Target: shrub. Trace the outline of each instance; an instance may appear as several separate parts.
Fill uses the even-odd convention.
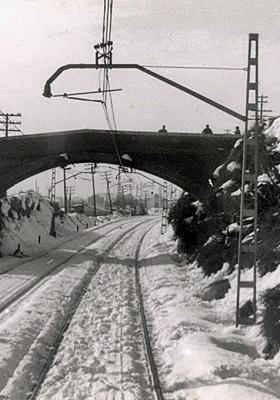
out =
[[[268,358],[273,358],[275,354],[279,351],[280,343],[280,285],[278,285],[272,289],[267,290],[263,296],[263,302],[265,307],[262,324],[262,331],[263,335],[267,338],[267,345],[264,351],[267,355]]]
[[[195,199],[188,194],[183,194],[170,211],[168,217],[168,221],[172,226],[174,231],[174,235],[179,241],[178,251],[182,253],[187,253],[191,254],[195,252],[199,243],[199,231],[197,221],[201,218],[198,212],[197,204],[195,206]]]

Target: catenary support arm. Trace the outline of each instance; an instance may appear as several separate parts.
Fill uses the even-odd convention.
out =
[[[136,64],[113,64],[109,65],[103,64],[68,64],[60,67],[47,81],[45,85],[43,95],[46,97],[52,97],[51,88],[51,84],[65,71],[71,69],[102,69],[106,68],[113,69],[137,69],[151,76],[188,94],[214,107],[219,109],[224,112],[240,120],[245,121],[246,117],[233,110],[218,103],[178,83],[144,67],[140,65]]]

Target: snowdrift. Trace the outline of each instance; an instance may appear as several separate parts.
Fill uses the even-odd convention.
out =
[[[2,255],[13,255],[19,244],[24,255],[30,255],[35,253],[40,249],[46,249],[52,247],[61,242],[62,239],[76,232],[92,226],[93,221],[91,217],[87,217],[81,214],[74,213],[67,215],[61,212],[55,219],[55,225],[57,236],[56,238],[50,236],[50,231],[54,210],[50,203],[39,194],[32,191],[23,193],[16,197],[4,198],[0,198],[0,250]]]

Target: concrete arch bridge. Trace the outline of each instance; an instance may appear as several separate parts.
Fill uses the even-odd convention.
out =
[[[241,137],[237,135],[207,135],[188,133],[174,133],[115,131],[85,129],[79,130],[34,134],[4,138],[0,138],[0,164],[1,168],[0,183],[0,193],[4,193],[9,188],[25,179],[49,169],[67,164],[89,162],[118,164],[118,159],[114,142],[119,150],[119,155],[128,154],[132,161],[122,159],[123,165],[152,174],[169,181],[177,185],[200,199],[204,199],[212,192],[208,181],[216,167],[226,160],[235,141]],[[68,159],[67,163],[60,154],[67,153]]]

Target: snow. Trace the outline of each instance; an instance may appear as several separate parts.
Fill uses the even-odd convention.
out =
[[[233,172],[235,170],[240,168],[240,165],[238,164],[234,161],[233,161],[227,164],[227,170],[231,172]]]
[[[78,258],[56,274],[37,291],[13,314],[2,317],[0,328],[1,351],[0,370],[5,372],[0,379],[0,397],[10,400],[20,400],[25,398],[40,375],[40,370],[57,338],[63,324],[72,310],[74,303],[86,286],[89,286],[66,332],[38,397],[39,400],[90,399],[100,400],[113,399],[152,400],[150,371],[147,366],[137,299],[135,293],[134,268],[134,256],[137,242],[149,225],[153,224],[155,220],[150,220],[125,236],[117,246],[110,251],[107,247],[116,240],[116,236],[129,229],[142,219],[127,221],[126,229],[122,228],[90,245],[88,240],[95,232],[90,230],[51,254],[71,254],[87,240],[87,248]],[[195,262],[189,264],[177,255],[172,230],[169,226],[166,234],[160,236],[160,227],[158,223],[148,233],[143,243],[140,254],[140,279],[146,315],[155,361],[157,366],[165,400],[234,400],[238,399],[255,400],[272,400],[280,398],[280,353],[272,360],[265,360],[262,353],[265,343],[260,327],[259,320],[262,309],[261,297],[264,291],[280,283],[280,268],[258,279],[258,323],[251,327],[235,327],[236,285],[236,272],[228,275],[228,264],[216,274],[206,278]],[[224,299],[208,302],[202,300],[200,295],[204,287],[215,281],[227,278],[231,287]],[[37,270],[51,259],[47,255],[41,257]],[[244,301],[250,298],[250,289],[244,289],[241,296]],[[242,272],[242,279],[250,280],[251,270]],[[232,224],[230,230],[236,230],[236,224]],[[17,276],[24,277],[24,270]]]
[[[38,380],[41,371],[49,355],[51,349],[55,344],[66,321],[79,297],[83,292],[84,288],[90,283],[91,277],[98,268],[98,256],[102,246],[103,252],[116,240],[116,234],[121,235],[143,220],[137,217],[133,220],[121,221],[112,226],[106,225],[96,233],[93,229],[86,237],[78,237],[50,254],[40,258],[29,263],[29,270],[18,272],[19,267],[12,271],[12,275],[17,276],[19,280],[26,274],[32,279],[38,274],[38,270],[46,268],[49,262],[60,264],[63,259],[81,249],[81,243],[88,242],[87,247],[67,264],[60,267],[51,278],[46,281],[24,301],[10,308],[6,314],[0,314],[1,321],[0,328],[1,353],[0,360],[0,385],[1,395],[9,399],[25,399],[34,382]],[[100,233],[108,233],[110,229],[115,231],[106,234],[101,246]],[[107,273],[105,272],[104,280],[109,282]],[[105,328],[100,325],[101,318],[99,323],[101,331]],[[111,302],[109,295],[106,301]],[[98,241],[90,243],[94,239]],[[125,224],[125,228],[121,227]]]
[[[269,128],[265,130],[265,133],[267,137],[278,138],[276,139],[280,140],[280,118],[277,118]]]
[[[135,293],[135,286],[133,264],[133,258],[135,251],[134,243],[137,236],[143,232],[143,228],[138,231],[124,238],[122,245],[118,245],[102,263],[98,273],[94,276],[65,336],[51,369],[39,395],[38,399],[66,399],[70,398],[103,400],[111,398],[118,399],[150,399],[151,390],[143,346],[143,340],[140,320],[138,316],[138,303]]]
[[[172,231],[166,237],[167,241],[164,245],[161,239],[156,245],[151,242],[156,233],[152,231],[150,235],[151,244],[146,251],[150,256],[143,261],[141,277],[148,320],[152,334],[152,340],[156,348],[156,360],[160,368],[160,379],[163,383],[164,397],[169,400],[190,399],[205,400],[222,398],[227,400],[240,399],[277,399],[280,394],[279,375],[280,355],[273,360],[267,361],[263,359],[262,352],[264,341],[258,325],[247,328],[243,327],[235,328],[236,280],[236,273],[230,276],[231,288],[224,299],[210,302],[202,301],[199,295],[203,287],[216,280],[225,278],[227,267],[208,278],[204,277],[195,263],[186,265],[174,264],[173,258],[174,250],[172,242]],[[258,279],[258,292],[260,297],[265,289],[278,283],[280,278],[280,269]],[[247,270],[244,274],[245,281],[251,272]],[[249,290],[244,299],[250,296]]]

